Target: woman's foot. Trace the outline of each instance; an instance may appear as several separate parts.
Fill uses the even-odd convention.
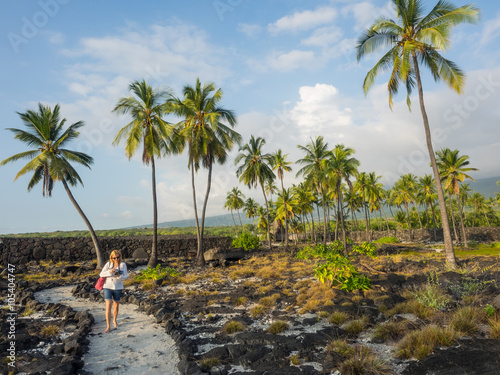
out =
[[[113,321],[114,326],[115,328],[119,327],[119,326],[116,321]]]
[[[110,327],[108,326],[106,330],[105,329],[104,333],[108,333],[110,331]]]

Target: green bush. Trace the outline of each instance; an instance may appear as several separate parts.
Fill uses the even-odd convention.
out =
[[[140,271],[140,273],[133,278],[136,280],[150,280],[148,279],[156,280],[162,278],[179,276],[181,274],[173,268],[166,267],[162,269],[160,263],[154,268],[148,266],[148,268],[144,270]]]
[[[235,247],[240,247],[247,251],[249,250],[256,249],[259,247],[260,243],[259,238],[247,232],[243,232],[237,237],[232,240],[232,246]]]
[[[375,243],[384,244],[399,243],[400,241],[395,237],[389,236],[391,237],[383,237],[377,240],[373,241]]]

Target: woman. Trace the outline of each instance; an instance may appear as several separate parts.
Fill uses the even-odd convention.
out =
[[[110,261],[106,263],[101,272],[99,277],[106,277],[106,281],[103,287],[105,303],[106,305],[106,319],[107,327],[104,332],[106,333],[110,332],[111,309],[111,305],[113,300],[113,325],[118,328],[117,319],[119,308],[119,303],[124,286],[122,281],[128,277],[127,267],[125,263],[121,261],[122,256],[119,250],[113,250],[110,255]]]

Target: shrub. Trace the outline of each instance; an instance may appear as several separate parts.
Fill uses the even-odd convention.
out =
[[[431,354],[435,347],[439,345],[442,346],[452,346],[456,339],[456,334],[454,330],[449,328],[443,328],[435,326],[426,326],[425,328],[419,331],[412,331],[405,336],[398,345],[396,356],[400,358],[406,358],[404,359],[415,358],[420,360]]]
[[[339,311],[334,311],[329,317],[329,319],[328,319],[330,323],[339,325],[344,323],[349,317],[349,315],[347,313]]]
[[[160,263],[154,268],[148,266],[148,268],[139,272],[140,273],[133,278],[136,280],[156,280],[162,278],[179,276],[181,274],[173,268],[166,267],[162,269]]]
[[[241,306],[245,304],[246,304],[247,300],[247,298],[242,296],[240,297],[238,297],[234,300],[233,305],[236,306]]]
[[[449,296],[445,294],[444,290],[440,286],[438,278],[437,273],[430,273],[428,276],[428,283],[423,287],[418,290],[414,293],[416,300],[426,307],[429,307],[435,310],[439,310],[445,308],[449,304],[450,300]]]
[[[290,357],[291,364],[296,366],[300,365],[300,359],[298,355],[296,354],[292,355]]]
[[[384,244],[386,244],[399,243],[400,241],[395,237],[390,236],[386,237],[383,237],[377,240],[372,241],[375,243]]]
[[[380,375],[391,374],[392,372],[391,368],[383,361],[374,356],[368,347],[361,346],[356,346],[352,355],[341,363],[340,368],[341,373],[345,375],[358,375],[367,374]]]
[[[270,333],[274,334],[278,334],[288,329],[289,327],[288,323],[283,321],[275,321],[268,327],[267,331]]]
[[[467,306],[463,306],[455,312],[452,316],[450,323],[450,327],[456,331],[462,334],[467,335],[475,333],[479,330],[479,324],[486,320],[486,312],[482,309],[478,307]]]
[[[200,367],[202,371],[207,371],[214,367],[218,366],[221,362],[219,358],[213,357],[209,358],[206,358],[202,359],[200,363]]]
[[[361,319],[357,319],[349,321],[343,326],[343,328],[347,333],[356,335],[357,334],[358,334],[364,330],[366,326],[366,323]]]
[[[235,247],[240,247],[247,251],[250,250],[259,248],[260,242],[258,236],[251,235],[251,234],[247,232],[243,232],[237,237],[232,240],[232,246]]]
[[[46,337],[51,337],[57,335],[60,331],[60,327],[56,325],[52,324],[50,325],[49,325],[42,327],[40,332],[41,336]]]
[[[236,333],[237,332],[242,331],[246,328],[245,327],[241,322],[235,321],[230,321],[223,327],[223,331],[228,334]]]
[[[254,318],[256,318],[264,314],[267,310],[267,308],[261,305],[257,305],[250,309],[250,315]]]

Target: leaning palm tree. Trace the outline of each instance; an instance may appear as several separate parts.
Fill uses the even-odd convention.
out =
[[[451,237],[444,195],[435,158],[432,142],[429,122],[424,103],[423,92],[420,70],[420,63],[429,68],[435,80],[442,80],[451,88],[459,93],[463,92],[465,80],[463,72],[451,61],[444,58],[440,53],[450,47],[450,32],[452,27],[464,22],[469,23],[477,21],[479,13],[478,9],[472,5],[456,7],[446,0],[440,0],[426,16],[423,12],[423,0],[392,0],[396,10],[398,21],[383,18],[378,20],[360,37],[357,47],[357,61],[382,46],[390,48],[367,74],[363,84],[365,95],[371,89],[379,72],[387,70],[392,70],[388,85],[390,107],[392,108],[393,102],[392,98],[398,91],[400,83],[404,84],[407,90],[407,103],[410,108],[410,95],[413,89],[417,86],[427,146],[436,185],[441,214],[447,263],[450,268],[455,269],[457,265]]]
[[[132,82],[128,88],[134,96],[124,97],[119,99],[113,111],[119,114],[129,114],[132,120],[118,131],[112,145],[118,145],[122,139],[125,139],[125,153],[129,161],[142,143],[142,160],[144,164],[151,165],[152,173],[153,217],[153,238],[151,254],[147,265],[155,268],[157,261],[157,232],[158,220],[156,186],[156,176],[155,159],[167,154],[179,152],[183,145],[175,138],[173,127],[161,118],[167,113],[164,103],[170,93],[169,89],[156,91],[145,80]]]
[[[202,85],[198,77],[194,86],[186,85],[183,90],[183,99],[171,97],[167,105],[170,110],[183,119],[176,126],[181,135],[188,145],[188,166],[191,171],[194,210],[197,229],[198,246],[197,251],[197,264],[201,266],[205,263],[203,253],[203,243],[206,209],[210,193],[213,167],[214,163],[225,164],[228,154],[235,144],[239,144],[241,140],[240,134],[233,130],[237,123],[237,118],[233,111],[224,108],[220,106],[223,95],[222,89],[217,89],[212,82]],[[196,192],[194,180],[195,173],[199,170],[200,164],[208,170],[208,175],[206,190],[202,210],[201,219],[199,222],[196,201]]]
[[[287,197],[287,193],[286,195],[283,181],[284,179],[284,172],[289,172],[292,170],[290,166],[292,163],[286,160],[287,154],[283,155],[281,148],[272,155],[272,166],[274,171],[276,171],[277,177],[280,179],[282,191],[282,197]],[[285,241],[285,250],[288,249],[289,240],[288,235],[288,211],[286,208],[283,212],[284,212]]]
[[[267,181],[273,181],[276,177],[271,168],[272,155],[267,153],[263,154],[262,149],[266,142],[263,138],[259,137],[256,138],[252,135],[248,143],[241,147],[240,152],[235,159],[235,164],[241,163],[237,170],[236,175],[240,178],[238,179],[250,188],[252,187],[256,188],[260,185],[264,197],[266,208],[266,225],[269,250],[272,249],[271,244],[269,212],[269,206],[264,187]]]
[[[444,188],[448,190],[450,194],[455,196],[459,214],[460,222],[465,248],[468,248],[468,243],[464,223],[462,209],[462,204],[460,200],[460,183],[466,178],[476,181],[465,172],[476,171],[476,168],[468,167],[469,163],[469,156],[466,155],[458,156],[459,150],[452,150],[445,148],[436,152],[437,158],[437,163],[441,178],[444,183]]]
[[[60,107],[57,103],[53,109],[38,103],[38,112],[30,110],[24,113],[18,113],[27,129],[23,130],[14,128],[6,129],[15,133],[14,137],[34,149],[14,155],[0,162],[0,166],[22,159],[31,159],[17,174],[14,181],[24,174],[34,172],[28,185],[29,192],[38,182],[42,181],[42,192],[43,196],[51,197],[54,182],[61,181],[71,201],[84,221],[90,233],[96,253],[97,261],[97,268],[103,268],[104,262],[99,242],[91,224],[72,194],[68,185],[75,186],[79,183],[83,185],[82,180],[70,162],[75,162],[89,168],[93,162],[93,158],[84,153],[70,150],[65,147],[70,141],[78,137],[79,133],[77,130],[85,124],[81,121],[74,123],[64,130],[66,119],[60,119]]]

